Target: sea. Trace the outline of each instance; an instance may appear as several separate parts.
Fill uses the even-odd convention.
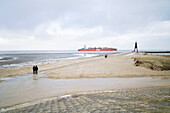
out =
[[[92,52],[91,51],[87,52],[74,50],[29,50],[23,51],[25,50],[21,50],[17,51],[0,51],[0,68],[17,67],[26,66],[30,65],[30,66],[34,65],[38,65],[43,64],[55,62],[61,60],[69,60],[82,58],[93,57],[99,56],[107,54],[113,54],[118,52],[115,52],[111,51],[105,52],[100,51]]]
[[[52,63],[57,61],[66,60],[79,59],[81,58],[94,57],[109,54],[114,54],[122,52],[132,52],[132,50],[127,50],[109,51],[86,51],[68,50],[15,50],[13,51],[0,51],[0,68],[17,67],[26,66],[31,65],[29,66],[36,65],[44,64],[48,63]],[[170,53],[154,53],[154,55],[170,55]]]

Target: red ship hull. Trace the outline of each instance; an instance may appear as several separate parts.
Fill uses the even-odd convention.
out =
[[[117,49],[113,48],[109,48],[105,49],[78,49],[78,51],[117,51]]]

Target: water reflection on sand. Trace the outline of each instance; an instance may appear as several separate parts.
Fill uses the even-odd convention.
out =
[[[144,77],[140,78],[100,78],[80,79],[49,79],[45,78],[43,79],[39,79],[38,80],[37,75],[29,75],[25,76],[19,76],[15,78],[11,79],[9,79],[6,81],[0,83],[0,107],[2,107],[26,102],[31,101],[38,99],[47,98],[49,97],[62,95],[67,94],[83,92],[89,91],[100,90],[125,89],[128,88],[140,88],[144,87],[161,86],[165,86],[170,85],[170,81],[169,79],[165,80],[162,80],[159,78]],[[39,76],[43,76],[43,73],[39,73],[38,77]]]

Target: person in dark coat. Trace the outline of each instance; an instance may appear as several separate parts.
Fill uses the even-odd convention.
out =
[[[36,68],[37,67],[33,66],[33,74],[36,74]]]
[[[107,55],[105,55],[105,58],[107,58]]]
[[[38,74],[38,66],[36,64],[35,69],[35,74]]]

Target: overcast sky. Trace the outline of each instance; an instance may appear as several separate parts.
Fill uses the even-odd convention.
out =
[[[89,47],[114,47],[120,49],[133,49],[135,41],[137,41],[140,49],[151,50],[155,49],[164,50],[170,50],[170,0],[0,0],[0,50],[68,50],[74,50],[83,47],[85,43]]]

